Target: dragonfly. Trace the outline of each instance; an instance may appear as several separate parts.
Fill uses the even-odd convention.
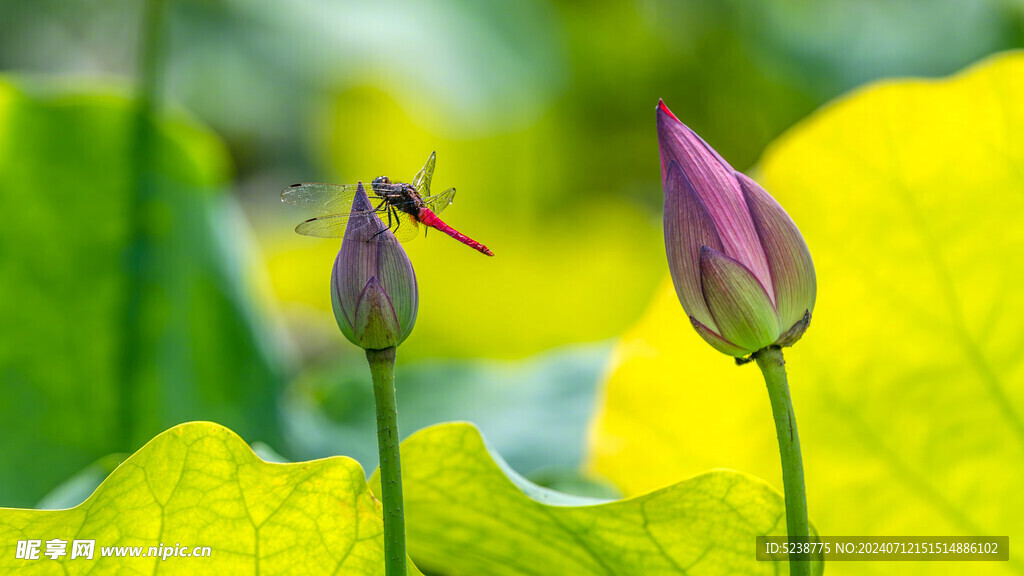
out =
[[[374,178],[366,192],[372,206],[371,211],[383,222],[388,221],[378,234],[390,229],[399,241],[405,242],[417,236],[421,226],[433,228],[488,256],[494,255],[487,247],[458,231],[440,219],[437,215],[451,204],[455,194],[455,187],[436,194],[430,194],[430,185],[436,161],[436,152],[432,152],[423,168],[414,176],[411,183],[393,182],[386,176]],[[349,220],[353,213],[351,209],[360,184],[339,185],[320,183],[298,183],[285,188],[281,195],[282,201],[297,206],[321,212],[325,215],[309,219],[299,224],[295,229],[299,234],[317,237],[332,238],[343,237]]]

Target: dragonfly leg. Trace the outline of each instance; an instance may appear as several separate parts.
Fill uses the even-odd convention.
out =
[[[390,212],[393,211],[395,212],[395,218],[397,222],[397,225],[394,230],[396,233],[401,226],[402,220],[399,216],[396,209],[392,205],[389,209],[389,228],[391,221],[391,216]]]
[[[386,211],[388,215],[388,225],[384,228],[382,224],[382,228],[374,234],[371,238],[374,238],[387,230],[391,228],[392,222],[392,215],[391,213],[394,208],[389,206]]]

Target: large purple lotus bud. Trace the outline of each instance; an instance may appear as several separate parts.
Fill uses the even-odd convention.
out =
[[[797,227],[780,205],[752,179],[734,170],[715,150],[677,118],[661,101],[656,111],[664,195],[664,222],[667,257],[676,292],[695,329],[712,346],[729,356],[741,357],[770,345],[789,346],[799,339],[808,326],[816,295],[816,278],[809,251]]]
[[[361,183],[355,197],[343,241],[333,268],[331,287],[333,309],[340,329],[351,342],[365,349],[380,350],[396,346],[406,339],[414,326],[418,307],[418,289],[412,264],[401,245],[375,214]]]

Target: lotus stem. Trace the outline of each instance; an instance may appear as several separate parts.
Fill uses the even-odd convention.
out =
[[[802,459],[796,421],[788,384],[784,358],[781,348],[773,345],[754,352],[753,356],[764,376],[772,408],[779,446],[782,465],[788,535],[790,543],[809,542],[809,526]],[[809,576],[811,572],[810,554],[790,552],[790,576]]]
[[[394,371],[396,347],[381,350],[366,349],[366,356],[371,370],[376,409],[377,431],[382,502],[384,511],[383,519],[385,543],[385,576],[407,576],[407,561],[405,535],[405,525],[397,417],[397,407]]]

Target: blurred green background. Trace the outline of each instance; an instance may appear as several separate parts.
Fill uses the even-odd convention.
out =
[[[375,460],[369,376],[360,352],[343,340],[330,311],[328,282],[337,242],[296,236],[291,228],[309,214],[279,203],[281,188],[298,181],[354,182],[384,174],[407,181],[434,149],[439,157],[433,185],[460,189],[444,219],[495,250],[489,260],[438,234],[407,245],[420,281],[418,326],[400,351],[398,373],[403,434],[440,420],[471,419],[513,467],[540,483],[576,492],[608,494],[613,488],[578,472],[612,343],[645,311],[665,273],[654,105],[660,97],[739,170],[755,164],[766,144],[830,98],[878,77],[946,75],[988,54],[1024,44],[1024,3],[1013,0],[925,0],[533,2],[257,0],[167,1],[152,70],[160,122],[139,115],[136,104],[144,2],[1,1],[0,9],[0,206],[5,217],[0,238],[0,506],[34,506],[69,478],[112,453],[132,452],[157,433],[184,420],[213,419],[293,460],[348,453],[372,471]]]

